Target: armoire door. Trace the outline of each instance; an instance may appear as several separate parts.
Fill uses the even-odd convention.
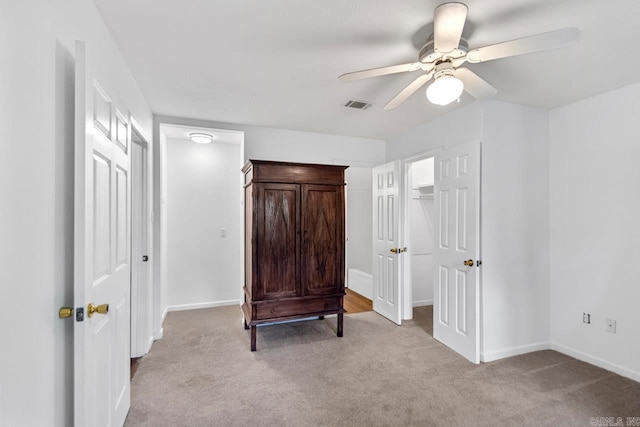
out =
[[[303,295],[325,295],[343,292],[344,288],[344,195],[343,186],[302,184],[302,237],[301,260],[301,281],[303,289]]]
[[[257,274],[255,278],[256,284],[256,294],[254,298],[258,300],[292,297],[301,295],[298,285],[298,272],[300,216],[300,185],[294,184],[264,183],[255,183],[255,188],[257,199],[257,234],[253,243],[257,248],[255,261]]]

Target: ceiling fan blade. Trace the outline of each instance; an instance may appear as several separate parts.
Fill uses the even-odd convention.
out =
[[[581,32],[576,28],[566,28],[558,30],[509,41],[471,50],[467,54],[467,60],[472,63],[483,62],[513,56],[561,47],[569,44],[577,39]]]
[[[497,94],[497,90],[487,82],[469,69],[465,68],[460,68],[455,71],[455,75],[463,81],[464,85],[464,90],[477,99],[487,99],[492,98]]]
[[[396,108],[423,86],[433,77],[434,72],[429,72],[421,75],[412,82],[390,101],[384,106],[384,110],[390,110]]]
[[[451,52],[458,48],[465,23],[468,9],[467,6],[461,3],[446,3],[437,7],[434,12],[434,49],[438,52],[444,54]]]
[[[338,77],[342,81],[351,81],[391,74],[405,72],[414,71],[420,69],[422,64],[419,61],[414,63],[410,63],[391,66],[346,73]]]

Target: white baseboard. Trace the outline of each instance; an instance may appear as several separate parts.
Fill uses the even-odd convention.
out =
[[[369,299],[373,299],[373,279],[372,275],[361,271],[356,269],[350,268],[348,271],[348,288],[353,291]]]
[[[427,300],[421,300],[413,301],[412,306],[415,307],[419,307],[433,305],[433,300],[431,299]]]
[[[238,299],[239,300],[216,301],[212,301],[208,302],[187,304],[173,305],[167,307],[167,311],[171,312],[189,310],[208,308],[227,306],[234,305],[238,305],[242,302]]]
[[[169,309],[168,305],[164,310],[161,317],[161,324],[163,324],[164,320],[165,320],[169,310]]]
[[[480,358],[481,362],[489,362],[497,360],[504,358],[537,351],[550,349],[551,347],[549,342],[539,342],[530,344],[491,351],[481,353]]]
[[[159,340],[163,338],[163,328],[160,328],[160,329],[156,335],[155,333],[153,339],[154,341]]]
[[[611,363],[597,357],[590,355],[578,350],[553,342],[549,343],[551,349],[570,356],[580,360],[602,368],[633,380],[640,382],[640,372],[629,369],[616,364]]]

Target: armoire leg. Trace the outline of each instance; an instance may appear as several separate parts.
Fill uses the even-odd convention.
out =
[[[343,313],[339,313],[337,316],[337,335],[338,337],[342,337],[343,335]]]
[[[252,326],[251,327],[251,351],[256,351],[256,326],[254,325]]]

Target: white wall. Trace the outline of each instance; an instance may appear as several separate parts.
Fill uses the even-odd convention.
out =
[[[4,304],[0,314],[0,426],[72,425],[73,379],[73,354],[72,320],[57,319],[59,306],[73,304],[73,91],[74,39],[86,40],[88,50],[101,64],[109,64],[100,80],[117,103],[130,109],[147,134],[151,133],[151,113],[92,2],[84,0],[34,0],[27,2],[2,2],[0,6],[0,55],[3,64],[0,69],[0,114],[4,123],[0,128],[0,223],[1,230],[0,249],[1,270],[0,299]]]
[[[305,132],[291,130],[257,127],[252,126],[241,129],[245,131],[245,159],[253,159],[287,161],[314,163],[341,164],[352,166],[371,167],[384,162],[385,148],[384,141],[371,139]]]
[[[549,239],[548,200],[549,196],[548,175],[548,113],[542,110],[493,101],[486,103],[484,110],[484,135],[482,141],[481,213],[482,235],[481,257],[482,263],[483,360],[491,360],[505,356],[547,347],[549,339],[549,272],[548,261]]]
[[[347,199],[346,225],[347,229],[347,269],[351,268],[356,269],[368,274],[372,274],[372,247],[372,168],[350,167],[345,171]]]
[[[546,269],[548,244],[548,186],[546,177],[548,152],[547,113],[541,110],[492,101],[471,104],[414,129],[387,142],[387,161],[404,158],[426,152],[440,146],[448,147],[472,141],[482,141],[481,206],[481,239],[482,279],[481,302],[482,360],[491,360],[548,346],[549,333],[548,320],[548,273]]]
[[[165,134],[157,131],[156,123],[154,118],[153,155],[153,204],[154,218],[153,231],[154,235],[153,246],[153,258],[157,262],[153,263],[154,311],[154,339],[161,339],[163,335],[163,322],[167,313],[167,296],[168,292],[167,285],[167,261],[166,257],[167,251],[167,181],[166,177],[167,159],[166,151],[167,147],[167,138]]]
[[[550,112],[550,212],[551,246],[551,338],[553,347],[582,359],[598,364],[640,381],[640,295],[637,268],[640,251],[640,195],[638,188],[640,181],[640,128],[637,123],[640,109],[640,84],[636,84],[570,105]],[[605,333],[605,321],[607,317],[617,320],[617,334]],[[582,312],[591,313],[591,325],[582,324]]]
[[[229,183],[239,183],[241,155],[240,144],[222,143],[198,144],[183,139],[167,139],[166,177],[167,187],[167,304],[170,310],[194,308],[238,303],[243,279],[241,272],[242,261],[238,256],[243,239],[243,232],[239,219],[243,214],[240,186]],[[224,227],[226,237],[221,237],[221,231]]]
[[[422,125],[388,140],[386,144],[386,162],[397,160],[424,153],[438,147],[447,146],[453,146],[472,141],[479,141],[482,134],[483,124],[482,103],[475,102]]]

